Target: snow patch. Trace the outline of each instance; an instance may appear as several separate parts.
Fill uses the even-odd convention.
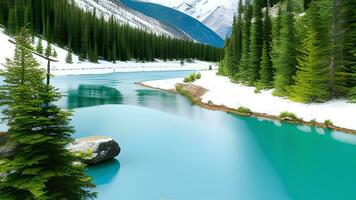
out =
[[[93,63],[86,61],[79,61],[79,57],[73,53],[72,58],[73,63],[69,64],[64,61],[68,53],[68,51],[53,44],[52,45],[52,49],[55,49],[58,55],[55,59],[59,62],[51,62],[51,75],[69,75],[92,74],[99,74],[119,72],[127,72],[150,71],[166,71],[189,70],[207,70],[210,66],[217,67],[215,63],[208,62],[196,60],[191,63],[186,62],[182,66],[179,60],[167,61],[159,60],[157,59],[153,62],[144,62],[129,61],[125,62],[119,61],[115,63],[110,62],[101,60],[97,63]],[[4,69],[4,65],[6,61],[6,58],[13,58],[15,49],[15,45],[8,41],[14,39],[4,33],[4,29],[0,28],[0,42],[1,46],[0,51],[0,69]],[[34,56],[43,68],[47,68],[47,61],[39,56]],[[42,40],[43,47],[46,48],[47,44],[46,40]],[[39,39],[35,37],[35,43],[36,45]]]
[[[272,96],[272,90],[263,91],[257,94],[254,92],[255,88],[232,83],[227,77],[216,75],[216,71],[203,71],[201,79],[194,82],[195,85],[200,86],[209,90],[202,98],[202,102],[206,103],[210,100],[216,105],[224,105],[231,108],[247,107],[248,108],[255,112],[278,116],[282,112],[286,111],[295,113],[299,117],[306,121],[316,120],[317,122],[324,123],[325,120],[331,120],[335,126],[356,130],[356,125],[355,121],[356,117],[356,104],[347,103],[347,101],[342,99],[338,100],[334,100],[324,103],[303,104],[291,101],[285,98]],[[182,79],[171,79],[169,80],[163,80],[144,82],[146,85],[164,89],[174,89],[176,83],[182,83]],[[304,131],[310,131],[302,127],[298,127]],[[324,131],[318,130],[321,135]]]

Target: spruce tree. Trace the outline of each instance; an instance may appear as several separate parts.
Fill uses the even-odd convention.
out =
[[[231,36],[228,43],[226,55],[226,64],[225,62],[226,68],[226,73],[229,77],[233,77],[236,74],[237,70],[237,63],[236,58],[237,54],[236,49],[237,45],[237,31],[236,16],[234,16],[233,23],[233,27],[232,31]]]
[[[70,49],[67,54],[65,59],[66,63],[71,64],[73,63],[72,58],[72,53],[71,49]]]
[[[229,66],[231,62],[231,55],[230,42],[230,38],[226,38],[225,41],[224,53],[224,57],[222,65],[222,71],[221,69],[222,74],[220,75],[224,75],[229,76],[229,73],[230,69],[229,71],[230,66]]]
[[[8,7],[9,11],[8,9],[8,19],[6,24],[7,26],[7,31],[12,34],[16,32],[16,12],[14,3],[10,1]]]
[[[295,75],[296,67],[296,41],[294,23],[294,18],[291,0],[286,0],[286,7],[282,14],[281,21],[280,42],[280,46],[277,52],[278,52],[277,61],[275,61],[274,66],[275,70],[274,83],[275,90],[274,90],[273,94],[277,96],[287,96],[289,87],[294,83],[293,76]]]
[[[49,42],[47,42],[47,46],[45,51],[45,55],[46,57],[50,57],[52,54],[52,50],[51,43]]]
[[[238,9],[238,13],[236,25],[237,26],[236,41],[236,71],[233,76],[233,78],[236,82],[239,78],[240,71],[239,73],[239,71],[241,63],[242,55],[242,48],[243,38],[242,40],[244,22],[243,21],[243,14],[244,10],[243,7],[242,0],[239,0]]]
[[[282,7],[280,4],[278,7],[278,11],[277,16],[274,20],[274,22],[272,28],[272,49],[271,54],[272,62],[272,66],[276,68],[279,64],[278,62],[280,61],[279,57],[281,48],[281,30],[282,12]]]
[[[354,1],[350,0],[336,1],[338,0],[330,0],[332,7],[338,9],[332,15],[332,26],[334,23],[336,27],[330,31],[332,37],[332,41],[333,47],[338,47],[337,50],[342,50],[342,59],[343,63],[339,66],[335,72],[335,89],[337,96],[344,96],[348,93],[349,97],[355,95],[355,89],[351,89],[356,86],[356,5]]]
[[[296,83],[291,88],[291,92],[290,96],[292,100],[306,103],[317,102],[323,102],[329,99],[328,72],[328,63],[324,62],[323,47],[323,43],[322,34],[320,27],[320,10],[318,7],[317,3],[311,3],[307,13],[309,23],[307,37],[303,42],[301,51],[301,55],[298,60],[298,65],[296,75],[294,78]]]
[[[261,65],[261,60],[263,44],[263,32],[262,11],[263,1],[261,0],[254,0],[253,3],[253,20],[251,32],[251,45],[249,73],[249,84],[252,85],[256,83],[256,82],[259,78],[259,73]]]
[[[1,180],[0,189],[0,199],[84,199],[94,198],[96,194],[89,191],[93,185],[90,178],[85,174],[83,165],[79,163],[80,159],[68,151],[65,147],[73,140],[71,136],[74,131],[70,124],[70,113],[61,110],[54,103],[60,98],[60,94],[51,86],[44,84],[45,75],[44,71],[40,69],[39,64],[32,56],[32,49],[30,35],[26,30],[21,30],[21,32],[16,38],[17,46],[16,44],[15,55],[12,60],[7,60],[6,69],[0,73],[1,76],[5,77],[5,84],[0,87],[0,105],[5,107],[3,112],[5,120],[9,127],[8,132],[10,139],[17,143],[16,153],[12,157],[4,159],[0,168],[0,173],[4,173],[7,175]]]
[[[52,57],[57,58],[58,56],[58,55],[55,49],[53,47]]]
[[[272,85],[273,79],[273,72],[271,56],[272,42],[272,23],[269,14],[269,7],[267,6],[266,8],[263,27],[264,25],[264,39],[262,53],[261,65],[260,74],[260,80],[258,86],[262,89],[266,88],[270,88],[274,85]]]
[[[349,91],[348,96],[349,102],[354,103],[356,103],[356,86],[354,87]]]
[[[250,0],[246,0],[245,2],[244,15],[244,19],[242,37],[242,54],[239,68],[238,79],[241,82],[246,84],[249,79],[249,73],[248,73],[250,62],[250,36],[251,30],[250,32],[251,27],[252,13],[252,7],[250,3]]]
[[[36,52],[40,54],[43,54],[43,48],[42,41],[41,37],[38,41],[36,48]]]

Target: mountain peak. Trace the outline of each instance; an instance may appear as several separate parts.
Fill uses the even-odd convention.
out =
[[[138,1],[154,3],[159,4],[176,9],[177,10],[187,14],[197,19],[203,23],[219,35],[220,37],[224,38],[230,33],[233,19],[237,6],[238,0],[218,0],[220,1],[214,0],[178,0],[174,1],[168,0],[138,0]]]

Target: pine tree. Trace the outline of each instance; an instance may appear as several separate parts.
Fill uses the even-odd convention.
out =
[[[43,48],[42,41],[41,37],[38,41],[36,48],[36,52],[40,54],[43,54]]]
[[[47,46],[45,51],[45,55],[46,57],[50,57],[52,54],[52,50],[51,43],[49,42],[47,42]]]
[[[73,63],[72,58],[72,52],[73,51],[69,50],[66,56],[66,60],[65,58],[66,63],[71,64]]]
[[[106,21],[104,16],[98,18],[96,12],[83,10],[70,1],[61,0],[57,1],[33,0],[26,0],[22,1],[18,0],[5,0],[0,2],[0,20],[6,27],[6,31],[12,34],[16,32],[22,25],[28,24],[28,28],[32,31],[34,35],[40,35],[47,40],[62,46],[72,49],[73,53],[79,55],[81,60],[85,60],[89,57],[90,61],[95,62],[100,58],[111,61],[114,48],[113,42],[116,41],[116,58],[126,60],[131,58],[145,60],[153,60],[153,58],[170,59],[178,57],[202,59],[212,61],[219,61],[223,55],[222,49],[205,45],[189,40],[181,40],[167,36],[147,32],[147,30],[133,28],[126,24],[122,24],[113,17]]]
[[[275,70],[276,70],[274,78],[274,85],[275,89],[273,94],[277,96],[287,96],[289,87],[294,84],[293,76],[295,75],[296,67],[296,43],[294,23],[294,17],[292,8],[292,4],[291,0],[286,0],[286,8],[282,15],[281,20],[280,43],[280,48],[277,50],[278,54],[277,61],[275,61],[274,66]]]
[[[243,83],[247,82],[249,78],[249,74],[248,72],[250,64],[250,40],[252,13],[252,7],[250,3],[250,0],[246,0],[245,3],[244,16],[244,20],[242,38],[242,55],[240,64],[239,68],[238,80]]]
[[[224,75],[229,76],[229,69],[227,68],[231,67],[229,65],[231,62],[231,54],[230,43],[229,45],[230,41],[230,38],[226,38],[225,41],[224,53],[224,57],[222,65],[221,64],[222,70],[221,69],[222,74],[220,75]]]
[[[259,74],[260,72],[260,76],[259,87],[262,89],[266,88],[270,88],[272,87],[273,77],[273,72],[271,56],[272,42],[272,32],[271,34],[272,27],[272,23],[269,14],[269,7],[267,6],[266,8],[263,27],[264,25],[264,40],[262,52],[261,68]]]
[[[8,7],[9,7],[8,14],[7,27],[8,32],[12,34],[16,32],[16,12],[14,3],[10,1]]]
[[[349,91],[348,96],[349,102],[354,103],[356,103],[356,86],[354,87]]]
[[[52,57],[57,58],[58,56],[58,55],[55,49],[53,47]]]
[[[239,78],[240,71],[239,73],[239,71],[241,63],[243,47],[242,48],[243,44],[242,38],[243,36],[243,30],[244,24],[242,14],[243,16],[244,10],[242,0],[239,0],[238,9],[238,13],[236,25],[237,26],[236,41],[236,61],[237,65],[236,68],[237,68],[235,74],[234,73],[233,78],[236,82]]]
[[[253,20],[251,32],[251,50],[250,57],[249,78],[249,84],[252,85],[256,83],[256,82],[259,78],[259,73],[260,69],[263,44],[263,32],[262,11],[262,7],[263,1],[261,0],[254,0],[253,3]]]
[[[6,107],[3,113],[8,124],[9,128],[8,133],[11,140],[17,143],[16,153],[12,157],[4,159],[0,169],[0,173],[8,174],[0,183],[0,199],[88,199],[93,198],[97,195],[88,190],[93,186],[90,178],[85,174],[83,165],[79,163],[80,159],[68,151],[66,147],[69,143],[73,141],[71,135],[74,131],[70,124],[70,114],[57,107],[54,103],[60,98],[60,94],[52,87],[44,83],[45,75],[44,71],[40,69],[39,64],[33,57],[31,51],[32,49],[30,36],[27,30],[21,30],[21,32],[16,38],[17,45],[16,46],[14,59],[6,61],[6,70],[1,72],[1,76],[5,77],[5,85],[0,86],[0,105]]]
[[[298,60],[298,70],[295,77],[295,84],[291,88],[291,92],[290,96],[292,100],[308,103],[315,102],[323,102],[329,99],[328,74],[328,67],[326,62],[323,62],[323,58],[326,55],[323,55],[321,33],[317,23],[320,23],[320,18],[318,18],[319,12],[316,3],[309,6],[308,13],[309,21],[311,21],[309,25],[309,32],[307,33],[307,37],[303,42],[303,48],[301,51],[302,54]]]
[[[342,52],[342,63],[335,70],[335,75],[334,80],[335,85],[334,89],[337,96],[345,96],[345,94],[349,93],[348,96],[353,96],[355,89],[351,89],[356,86],[356,5],[354,1],[350,0],[330,0],[331,7],[335,9],[330,18],[332,27],[330,32],[333,50],[334,50],[334,53],[338,52],[336,58],[340,58],[340,49]],[[335,61],[339,60],[334,57]]]
[[[226,59],[226,63],[225,61],[226,69],[226,73],[229,77],[233,77],[236,73],[237,72],[236,53],[237,35],[237,31],[236,16],[234,16],[233,23],[233,27],[232,31],[231,36],[228,43],[226,54],[225,53]]]
[[[281,47],[281,30],[282,12],[282,7],[280,4],[278,7],[278,11],[277,16],[274,21],[272,28],[272,49],[271,53],[272,61],[272,66],[277,67],[275,66],[279,66],[279,64],[280,58],[279,58]]]

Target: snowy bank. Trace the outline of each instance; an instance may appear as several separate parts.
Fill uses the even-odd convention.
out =
[[[92,74],[101,74],[119,72],[128,72],[151,71],[166,71],[189,70],[205,70],[209,68],[209,66],[216,68],[216,63],[201,61],[196,60],[191,63],[185,62],[182,66],[180,60],[169,61],[157,60],[153,62],[134,62],[136,61],[118,62],[114,63],[106,61],[101,60],[97,63],[93,63],[86,61],[79,61],[79,57],[73,54],[72,59],[73,63],[69,64],[64,61],[67,55],[67,50],[59,47],[55,45],[52,45],[52,49],[56,51],[58,56],[55,58],[59,62],[51,62],[51,75],[69,75]],[[8,40],[15,40],[4,33],[4,29],[0,28],[0,42],[1,46],[0,51],[0,69],[4,68],[3,64],[5,64],[6,58],[12,58],[14,55],[15,45]],[[47,68],[47,61],[39,56],[34,56],[38,60],[42,67]],[[44,39],[42,42],[44,49],[47,47],[47,43]],[[35,38],[35,45],[38,41],[38,38]]]
[[[202,96],[202,103],[212,103],[216,105],[222,105],[234,109],[241,107],[249,108],[252,112],[263,113],[270,115],[279,116],[281,112],[285,112],[286,111],[295,113],[297,116],[305,121],[310,121],[314,120],[320,123],[324,123],[327,120],[331,120],[334,125],[344,128],[356,130],[356,104],[347,103],[346,100],[335,100],[324,103],[314,104],[306,104],[293,102],[285,98],[272,96],[272,90],[263,91],[257,94],[254,92],[255,88],[232,83],[227,77],[216,75],[216,71],[204,71],[201,78],[192,84],[205,88],[209,91],[206,94]],[[143,84],[152,87],[167,90],[174,90],[177,83],[183,83],[183,78],[175,79],[151,81],[144,82]]]

